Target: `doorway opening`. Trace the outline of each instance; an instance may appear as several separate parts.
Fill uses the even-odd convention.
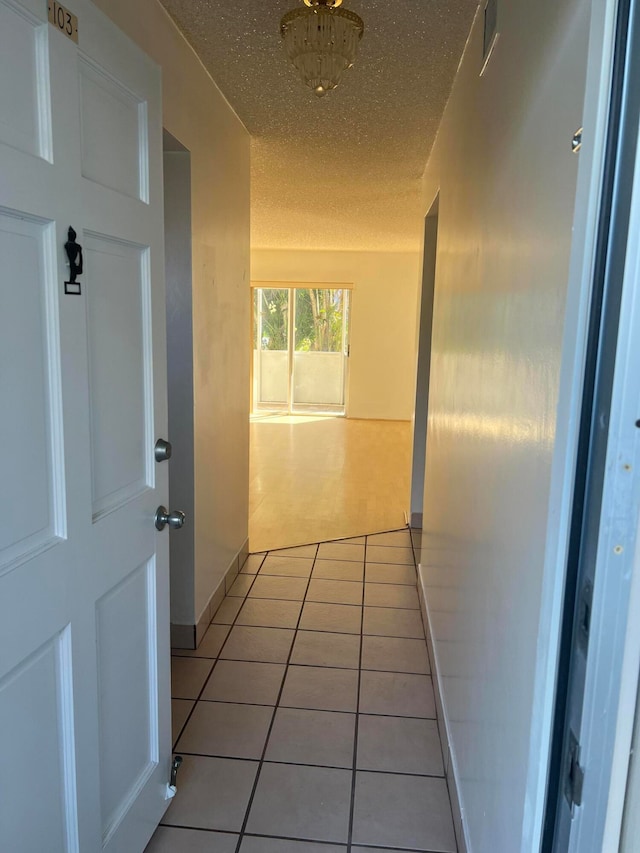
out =
[[[257,282],[252,284],[252,410],[254,415],[277,413],[345,415],[347,398],[351,286],[344,284],[286,284]]]
[[[418,351],[416,377],[416,390],[414,416],[412,468],[409,518],[411,528],[421,529],[423,522],[423,507],[426,461],[426,448],[432,340],[432,330],[435,288],[438,224],[439,195],[433,203],[425,219],[423,266],[418,338]]]

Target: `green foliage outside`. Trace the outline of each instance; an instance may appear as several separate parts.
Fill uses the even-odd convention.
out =
[[[342,347],[343,312],[345,307],[344,291],[340,289],[333,290],[327,289],[306,288],[294,290],[295,308],[295,350],[299,352],[340,352]],[[261,333],[261,350],[287,350],[289,315],[289,293],[287,289],[262,289],[255,292],[254,310],[256,313],[254,327],[254,347],[258,345],[257,338],[259,325],[257,312],[260,311],[262,324]]]
[[[263,289],[255,291],[255,309],[256,313],[254,325],[254,334],[258,335],[259,325],[257,312],[260,311],[262,323],[261,334],[261,350],[287,350],[288,330],[288,291],[280,289]],[[257,340],[253,344],[257,346]]]

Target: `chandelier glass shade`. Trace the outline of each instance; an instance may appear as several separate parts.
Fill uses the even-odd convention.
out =
[[[361,18],[351,11],[339,8],[343,0],[304,0],[307,7],[292,10],[283,17],[280,28],[287,55],[307,86],[311,88],[317,96],[321,97],[339,84],[345,71],[352,66],[357,56],[358,46],[364,31],[364,24]]]

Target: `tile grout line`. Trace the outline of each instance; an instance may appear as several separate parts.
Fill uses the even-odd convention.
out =
[[[368,538],[365,536],[364,553],[364,580],[362,590],[362,601],[360,631],[359,656],[359,660],[357,680],[356,709],[354,732],[354,739],[351,788],[349,814],[347,845],[347,853],[351,853],[353,842],[353,828],[355,812],[356,779],[357,769],[357,760],[360,708],[360,699],[362,672],[363,643],[364,631],[366,568],[367,563],[366,559]]]
[[[305,844],[316,843],[335,848],[344,849],[344,843],[330,841],[314,842],[307,839],[296,836],[271,836],[260,833],[255,833],[247,832],[243,836],[249,838],[272,840],[277,841],[291,841]],[[194,831],[205,833],[234,836],[239,833],[229,830],[214,829],[207,827],[203,827],[193,826],[186,824],[173,824],[170,828],[172,829]],[[364,844],[357,845],[357,846],[372,853],[389,850],[387,848],[383,848],[378,845]],[[403,848],[402,853],[442,853],[442,851],[430,850],[422,848]]]
[[[377,609],[411,611],[417,613],[421,612],[419,607],[404,607],[381,605],[371,605],[373,604],[359,605],[339,602],[310,599],[304,599],[304,603],[330,605],[341,607],[367,607]],[[264,601],[273,601],[299,603],[302,599],[284,598],[261,598],[256,596],[246,599],[239,596],[230,596],[231,599],[236,600],[241,599],[244,603],[248,600],[253,602]],[[271,625],[262,626],[246,625],[241,625],[241,627],[278,627]],[[408,585],[403,585],[409,588],[413,588]],[[284,579],[291,580],[291,578],[282,578]],[[348,632],[338,632],[337,633],[350,633]],[[226,624],[224,623],[214,623],[217,624]],[[303,580],[302,577],[297,579]]]
[[[348,607],[363,606],[379,609],[391,609],[420,611],[420,607],[409,607],[393,606],[381,604],[369,604],[357,605],[350,603],[330,601],[321,599],[305,599],[306,603],[319,604],[329,604]],[[262,597],[256,596],[250,597],[236,596],[229,596],[229,598],[236,599],[240,598],[247,599],[251,601],[269,601],[296,602],[300,599],[284,598]],[[331,582],[360,585],[364,582],[352,581],[347,581],[319,578],[314,578],[310,576],[309,580],[328,580]],[[379,584],[382,586],[400,586],[413,589],[413,586],[408,584]],[[303,580],[306,578],[300,577],[295,578],[284,576],[277,579],[290,580],[294,579]],[[264,577],[277,577],[275,576],[261,576]],[[275,627],[273,626],[264,626],[267,627]]]
[[[388,714],[378,713],[360,712],[360,716],[370,716],[403,720],[415,720],[436,722],[437,717],[425,717],[413,715]],[[354,715],[356,712],[331,709],[292,705],[280,705],[277,707],[288,710],[293,710],[310,711],[315,713],[338,714],[349,714]],[[228,700],[212,699],[201,699],[197,701],[214,704],[223,704],[246,705],[250,707],[265,707],[272,708],[276,706],[268,704],[253,702],[241,702]],[[388,674],[397,675],[406,675],[406,673],[389,672]],[[355,672],[355,670],[340,669],[341,672]],[[420,676],[429,680],[429,675]],[[330,667],[316,667],[318,668],[333,669]],[[364,670],[365,671],[378,672],[380,671]],[[276,763],[288,763],[286,762],[273,762]],[[195,701],[193,700],[181,700],[184,701]],[[296,663],[291,666],[298,666]],[[226,756],[229,757],[238,757],[236,756]],[[238,661],[243,663],[246,661]],[[261,661],[259,663],[265,663]]]
[[[327,669],[336,669],[348,671],[355,671],[360,667],[354,666],[347,666],[336,664],[331,665],[295,662],[293,666]],[[412,670],[390,669],[375,669],[371,667],[361,667],[365,671],[379,672],[406,675],[419,675],[428,677],[431,673]],[[237,663],[263,663],[269,665],[277,665],[278,661],[250,660],[243,658],[224,658],[221,660]],[[207,656],[188,658],[188,659],[217,661],[217,656],[209,657]],[[173,699],[184,701],[195,701],[192,697],[172,696]],[[380,637],[377,635],[363,635],[373,637],[377,639],[406,639],[408,638],[386,637]],[[261,628],[270,628],[270,626],[249,626],[241,625],[236,627]],[[325,633],[333,634],[335,632],[312,632],[301,629],[305,633],[316,633],[320,634]],[[354,637],[357,635],[351,634],[337,634],[341,637]],[[274,630],[294,630],[294,628],[281,627]],[[265,704],[263,703],[238,703],[241,704]],[[202,700],[205,701],[223,701],[221,700]],[[173,657],[180,657],[178,654]]]
[[[275,549],[268,552],[271,556],[279,558],[292,558],[313,559],[304,554],[293,554],[284,552],[300,548],[306,548],[313,547],[313,543],[299,546],[292,546],[289,548]],[[390,548],[390,549],[397,548],[406,550],[411,549],[411,545],[392,545],[381,543],[371,543],[371,547]],[[330,544],[363,545],[366,543],[348,542],[341,540],[327,540],[314,544]],[[355,538],[363,538],[372,537],[376,535],[385,535],[388,533],[402,533],[410,528],[406,528],[403,530],[387,531],[379,534],[367,534],[360,537],[352,537]],[[260,555],[264,552],[254,552],[254,555]],[[334,558],[318,557],[322,560]]]
[[[285,761],[272,761],[265,758],[267,752],[278,709],[284,706],[280,705],[289,669],[292,665],[293,652],[299,634],[308,632],[300,627],[305,604],[322,604],[332,606],[354,606],[345,603],[333,602],[310,601],[308,597],[312,580],[316,579],[314,573],[322,561],[318,556],[321,543],[315,543],[316,553],[312,560],[312,564],[309,576],[305,579],[295,575],[260,575],[270,552],[266,552],[262,557],[259,568],[253,576],[245,594],[241,596],[226,595],[225,599],[242,601],[232,622],[228,625],[211,621],[208,626],[215,625],[227,628],[227,634],[216,656],[212,658],[188,655],[201,660],[214,660],[211,668],[197,697],[193,702],[193,706],[178,734],[175,744],[179,742],[199,702],[223,702],[227,704],[253,705],[271,707],[266,703],[226,702],[214,699],[208,700],[201,698],[220,660],[236,660],[221,658],[233,629],[239,625],[240,615],[247,601],[288,601],[293,604],[300,603],[300,609],[295,626],[281,626],[293,631],[290,647],[284,667],[280,688],[278,692],[262,752],[260,758],[242,759],[258,765],[241,828],[238,831],[238,839],[235,851],[239,853],[244,837],[269,838],[276,836],[247,832],[247,826],[264,764],[283,764],[289,766],[306,766],[346,771],[350,768],[319,764],[309,764],[305,762]],[[364,536],[364,557],[362,561],[345,561],[362,563],[364,573],[361,603],[357,605],[361,608],[360,619],[358,667],[354,736],[353,757],[351,767],[352,777],[348,832],[346,851],[351,853],[354,845],[372,851],[384,849],[377,845],[359,844],[353,840],[357,765],[358,755],[358,734],[360,715],[360,693],[362,684],[366,579],[368,537]],[[249,596],[258,577],[276,577],[289,580],[306,580],[305,590],[302,599],[263,599]],[[399,771],[370,770],[376,774],[408,776],[439,779],[444,778],[435,774],[408,773]],[[419,638],[381,634],[374,634],[370,636],[386,639],[400,639],[412,642],[421,641],[426,644],[424,636]],[[314,664],[300,664],[301,667],[341,670],[347,672],[355,672],[355,667],[318,666]],[[414,676],[425,676],[425,673],[399,671],[395,669],[370,670],[372,671]],[[323,634],[337,634],[341,636],[355,636],[356,632],[350,633],[339,631],[314,630],[310,629],[308,633]],[[415,719],[434,720],[430,717],[407,717],[394,714],[376,714],[375,716],[403,719]],[[383,605],[368,605],[374,609],[381,607],[405,613],[416,608],[390,607]],[[214,756],[204,753],[188,752],[184,754],[213,758],[231,758],[232,756]],[[267,625],[243,625],[242,627],[272,629],[279,626]],[[338,578],[320,578],[320,580],[359,583]],[[345,842],[323,842],[332,846],[343,847]],[[376,566],[397,567],[403,564],[381,563]],[[304,841],[310,844],[310,839],[299,839],[291,837],[292,841]],[[416,847],[416,853],[429,853],[424,849],[420,850]],[[410,586],[395,582],[396,586]],[[248,663],[252,661],[242,660],[239,662]],[[344,713],[344,711],[333,711],[333,713]],[[258,663],[269,663],[267,660]],[[304,708],[311,711],[315,709]]]
[[[320,844],[337,848],[335,849],[344,850],[344,844],[339,842],[327,841],[317,842],[307,839],[295,836],[270,836],[263,833],[253,833],[249,832],[244,834],[245,838],[263,839],[277,841],[291,841],[306,844]],[[418,853],[424,853],[424,851],[418,851]],[[412,851],[408,851],[408,853],[412,853]]]
[[[202,686],[187,717],[184,722],[175,740],[172,745],[172,753],[174,753],[176,747],[186,728],[217,665],[220,659],[220,656],[229,638],[239,616],[242,606],[241,606],[235,616],[233,622],[229,625],[229,629],[220,649]],[[256,575],[249,587],[247,595],[255,581]],[[198,658],[194,656],[188,656],[197,659],[209,660],[209,658]],[[226,593],[220,605],[228,598]],[[207,632],[213,623],[211,619]],[[171,696],[173,698],[180,698]]]
[[[305,594],[291,642],[279,691],[277,696],[259,763],[241,827],[239,831],[238,841],[234,853],[239,853],[244,836],[263,767],[268,746],[287,676],[300,622],[304,608],[305,599],[311,580],[319,547],[317,543],[312,567],[305,590]]]
[[[364,850],[371,851],[371,853],[385,853],[389,849],[378,845],[364,844],[357,844],[358,847]],[[402,848],[402,851],[398,851],[398,853],[443,853],[442,850],[437,851],[433,849],[419,848]]]
[[[233,623],[212,623],[222,627],[230,627],[261,628],[269,630],[296,630],[296,626],[290,627],[259,625],[254,625],[236,624],[235,619]],[[365,636],[389,639],[423,641],[425,638],[418,636],[410,636],[395,634],[366,634]],[[341,636],[358,636],[357,632],[350,632],[334,630],[330,631],[321,629],[316,629],[300,628],[299,630],[310,633],[327,634],[338,634]],[[210,657],[208,656],[184,655],[175,654],[171,657],[180,657],[198,660],[216,660],[220,655]],[[418,611],[404,609],[402,612],[411,612],[418,613]],[[278,663],[278,661],[257,661],[255,662]],[[358,607],[358,605],[334,605],[338,606]],[[316,604],[319,602],[307,602],[312,604]],[[187,698],[185,697],[172,697],[175,698]],[[399,609],[397,608],[386,608],[389,609]]]
[[[380,586],[391,586],[414,587],[416,582],[382,581],[355,581],[348,579],[336,577],[332,578],[328,577],[315,576],[314,579],[332,582],[347,583],[360,583],[364,582]],[[294,575],[260,574],[256,573],[253,577],[289,579],[307,579],[309,575]],[[376,563],[369,562],[369,567],[401,568],[412,569],[415,571],[415,566],[408,564]],[[259,600],[293,600],[291,599],[281,599],[269,597],[260,597],[254,596]],[[246,595],[234,595],[227,593],[224,598],[242,598]],[[364,561],[350,561],[350,565],[362,565]],[[250,573],[245,573],[242,577],[251,577]]]
[[[366,541],[367,537],[392,533],[400,533],[406,531],[409,525],[405,525],[399,528],[394,528],[382,531],[377,531],[366,533],[357,534],[352,536],[341,537],[324,540],[315,540],[317,542],[303,543],[291,546],[286,546],[279,548],[261,549],[251,553],[258,554],[265,554],[272,552],[287,550],[291,548],[309,547],[316,545],[337,543],[350,544],[357,544],[346,541],[361,538]],[[405,547],[403,546],[380,546],[383,547]]]
[[[277,572],[267,573],[262,574],[256,573],[255,577],[287,579],[305,579],[309,577],[306,573],[297,575],[293,574],[277,574]],[[415,566],[411,564],[391,563],[373,563],[369,560],[368,567],[376,567],[413,569],[415,571]],[[411,583],[394,581],[363,581],[365,582],[385,586],[414,586],[413,580]],[[363,582],[337,577],[336,578],[316,576],[314,579],[332,582],[345,583],[359,583]],[[246,594],[235,595],[230,592],[224,596],[231,598],[243,598]],[[364,561],[350,561],[349,566],[359,566],[363,565]],[[244,573],[243,578],[251,577],[250,573]],[[272,597],[265,596],[263,597],[271,600]],[[290,600],[288,599],[278,599],[276,596],[275,600]]]
[[[421,637],[411,636],[405,636],[394,634],[367,634],[364,636],[377,637],[383,639],[421,640]],[[333,630],[334,631],[301,628],[299,630],[322,634],[338,634],[341,636],[359,636],[354,632],[339,631]],[[268,630],[297,630],[296,628],[274,628],[271,626],[235,625],[233,627],[260,628],[265,628]],[[411,611],[405,610],[404,612],[412,612],[416,613],[419,611]],[[262,661],[275,663],[278,661]],[[348,605],[354,607],[356,605]],[[308,602],[311,603],[318,603],[316,602]]]
[[[314,843],[344,849],[345,845],[341,842],[326,841],[316,842],[296,836],[270,836],[260,833],[245,833],[245,837],[273,840],[282,840],[300,842],[305,844]],[[443,851],[439,851],[422,848],[403,848],[402,853],[443,853]],[[356,845],[363,849],[369,850],[373,853],[376,851],[388,851],[388,848],[379,845],[363,844]]]
[[[186,751],[182,754],[202,758],[209,758],[226,761],[230,760],[246,762],[254,764],[274,764],[291,767],[309,767],[317,769],[322,769],[344,771],[349,771],[352,766],[313,763],[297,761],[288,761],[280,759],[262,759],[243,756],[190,751]],[[410,777],[420,779],[444,779],[444,774],[410,772],[402,770],[384,770],[362,767],[359,771],[375,775]],[[353,712],[332,712],[337,713],[348,714],[355,717]],[[278,706],[278,710],[282,710],[282,706]],[[283,710],[289,710],[288,706]],[[345,842],[335,842],[343,844]],[[305,708],[300,710],[309,710]],[[236,832],[231,830],[227,831]]]

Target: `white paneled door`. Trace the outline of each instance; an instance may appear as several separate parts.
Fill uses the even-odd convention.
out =
[[[64,10],[52,3],[56,27],[48,21],[47,0],[0,0],[0,659],[0,728],[3,746],[0,779],[0,850],[9,853],[140,853],[166,807],[170,759],[168,623],[168,531],[158,532],[153,522],[157,506],[167,503],[167,463],[154,462],[154,442],[167,431],[165,368],[160,70],[86,0],[72,0],[78,28]],[[73,287],[64,247],[71,225],[83,250],[84,270]]]

